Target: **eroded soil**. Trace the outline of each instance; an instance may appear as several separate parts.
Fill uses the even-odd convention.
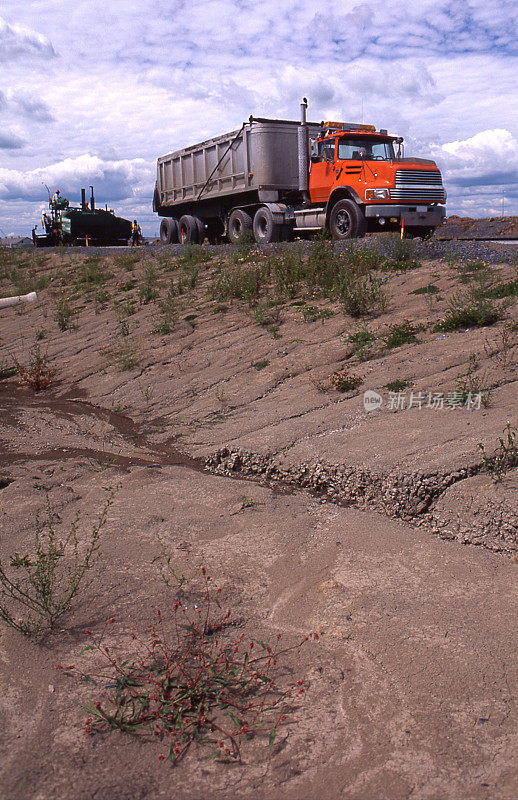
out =
[[[296,300],[282,302],[274,329],[257,323],[257,309],[235,300],[223,310],[208,296],[214,261],[203,264],[194,289],[178,296],[178,319],[170,335],[152,333],[161,312],[157,301],[137,302],[145,264],[108,263],[113,276],[102,285],[105,295],[73,285],[83,256],[55,253],[31,266],[37,276],[52,276],[35,305],[3,309],[0,319],[0,365],[8,377],[12,359],[25,364],[36,338],[56,372],[51,387],[35,394],[12,376],[0,380],[0,544],[2,561],[31,549],[36,514],[43,514],[48,494],[58,530],[66,533],[78,513],[80,535],[86,537],[110,486],[117,489],[102,539],[102,570],[58,628],[37,645],[5,626],[0,637],[0,793],[1,797],[432,798],[511,798],[516,796],[516,562],[517,481],[515,468],[496,482],[484,471],[479,442],[492,454],[508,420],[516,426],[516,302],[503,300],[503,319],[491,327],[441,334],[432,330],[454,292],[465,291],[458,268],[435,260],[389,278],[387,311],[362,323],[377,337],[366,360],[359,359],[348,337],[360,326],[322,296],[300,298],[334,313],[310,322]],[[54,669],[59,662],[93,669],[95,657],[84,653],[85,629],[100,632],[107,617],[116,617],[109,644],[121,647],[131,626],[145,632],[158,608],[172,603],[156,565],[165,548],[176,570],[196,583],[203,563],[248,636],[272,641],[280,631],[292,644],[310,631],[321,633],[279,667],[280,684],[301,677],[309,682],[305,701],[287,718],[271,751],[260,736],[243,743],[243,764],[217,764],[205,748],[194,749],[174,768],[157,757],[166,751],[163,741],[138,741],[124,734],[85,735],[82,704],[97,698],[93,687]],[[388,383],[397,379],[409,383],[402,393],[452,392],[469,367],[471,354],[476,354],[475,385],[492,390],[487,408],[389,408]],[[387,325],[405,320],[422,325],[416,340],[390,350],[382,345]],[[363,378],[362,386],[344,394],[328,387],[329,376],[343,368]],[[53,314],[63,292],[75,309],[73,329],[59,330]],[[379,390],[385,400],[382,409],[366,412],[361,398],[365,389]],[[182,270],[162,261],[158,285],[163,287]],[[492,267],[500,282],[514,279],[514,267],[506,261]],[[440,290],[432,299],[411,292],[433,282]],[[121,317],[120,304],[134,297],[134,313]],[[6,275],[0,294],[15,292]]]

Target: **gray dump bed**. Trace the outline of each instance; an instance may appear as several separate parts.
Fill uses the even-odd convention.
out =
[[[207,200],[250,191],[287,190],[297,190],[299,185],[297,138],[298,122],[278,120],[252,119],[240,129],[158,158],[157,171],[157,192],[160,206],[173,206],[202,199]],[[320,124],[308,122],[309,136],[314,139],[320,134]]]

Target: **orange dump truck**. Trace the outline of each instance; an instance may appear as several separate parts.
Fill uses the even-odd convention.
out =
[[[303,99],[300,122],[250,117],[241,129],[168,154],[158,159],[153,208],[161,217],[160,238],[165,243],[212,241],[228,240],[235,243],[245,230],[252,230],[258,243],[266,243],[289,239],[298,234],[326,228],[338,240],[363,236],[366,231],[399,230],[403,222],[407,233],[422,236],[431,233],[444,220],[446,196],[440,172],[434,160],[404,157],[403,139],[371,125],[335,122],[311,123],[306,120],[307,100]]]

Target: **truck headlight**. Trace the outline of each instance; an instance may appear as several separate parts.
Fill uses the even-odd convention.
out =
[[[365,200],[374,199],[389,199],[389,190],[385,188],[377,188],[375,189],[367,189],[365,192]]]

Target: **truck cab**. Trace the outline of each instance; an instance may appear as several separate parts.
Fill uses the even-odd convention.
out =
[[[433,231],[444,219],[446,195],[440,171],[434,161],[422,159],[405,159],[402,154],[402,139],[388,134],[386,130],[376,131],[375,126],[328,122],[322,124],[322,134],[311,142],[309,185],[309,199],[312,204],[326,204],[328,224],[335,239],[361,235],[367,230],[372,231],[399,228],[403,222],[414,234],[425,235]],[[340,208],[333,216],[333,209],[339,201]]]

